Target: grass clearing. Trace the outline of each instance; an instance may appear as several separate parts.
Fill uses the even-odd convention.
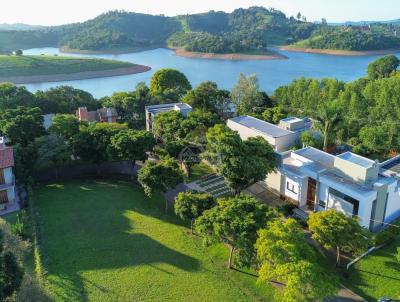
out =
[[[395,256],[396,252],[396,248],[400,246],[400,239],[397,239],[395,242],[379,250],[375,251],[354,265],[350,270],[350,277],[344,281],[348,287],[369,301],[377,301],[378,298],[387,297],[394,299],[400,299],[400,262],[398,262]]]
[[[89,180],[50,184],[37,188],[35,192],[36,206],[42,221],[44,258],[48,276],[48,286],[56,301],[249,301],[272,301],[273,288],[268,285],[256,286],[256,279],[251,272],[241,272],[226,269],[227,250],[222,244],[204,248],[199,237],[189,235],[190,231],[175,217],[163,212],[164,200],[158,195],[150,199],[145,196],[140,188],[131,182],[120,180],[93,181]]]
[[[32,76],[59,74],[68,74],[91,71],[100,71],[131,67],[135,66],[134,64],[127,62],[123,62],[114,60],[81,58],[75,57],[56,56],[42,55],[38,56],[30,55],[16,56],[0,55],[0,77]]]

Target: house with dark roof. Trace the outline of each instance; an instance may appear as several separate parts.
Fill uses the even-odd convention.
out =
[[[88,111],[86,107],[79,107],[76,111],[76,116],[79,121],[96,122],[112,123],[116,123],[118,118],[118,116],[117,112],[115,108],[101,108],[94,111]]]
[[[5,141],[3,137],[0,137],[0,210],[6,210],[10,205],[14,204],[16,200],[15,187],[15,179],[13,171],[14,163],[14,159],[13,148],[5,146]]]

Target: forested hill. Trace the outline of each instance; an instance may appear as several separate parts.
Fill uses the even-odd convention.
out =
[[[164,46],[180,47],[190,51],[221,53],[261,53],[267,51],[267,47],[274,45],[295,44],[300,47],[354,50],[374,50],[400,47],[400,25],[379,23],[362,26],[333,26],[326,23],[317,24],[309,22],[300,13],[296,18],[289,17],[277,10],[260,7],[252,7],[248,9],[238,9],[230,13],[211,11],[207,13],[172,17],[158,16],[119,11],[112,11],[85,22],[53,27],[47,27],[34,30],[0,30],[0,51],[4,52],[35,47],[56,46],[74,50],[101,51],[123,51]]]

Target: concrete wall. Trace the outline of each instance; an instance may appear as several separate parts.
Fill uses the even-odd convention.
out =
[[[278,170],[267,175],[265,182],[268,186],[269,187],[278,192],[281,194],[283,194],[282,187],[282,175]]]
[[[289,149],[295,145],[299,137],[299,133],[294,132],[294,133],[284,136],[275,138],[275,141],[276,151],[281,152],[289,150]]]
[[[361,166],[339,157],[335,157],[334,167],[336,171],[343,175],[348,177],[355,181],[364,183],[370,180],[377,179],[379,170],[378,166],[374,167],[363,167]]]
[[[398,181],[397,181],[395,182],[394,182],[388,186],[388,190],[389,194],[387,203],[386,207],[385,222],[389,223],[395,219],[396,219],[400,217],[400,193],[398,185]]]

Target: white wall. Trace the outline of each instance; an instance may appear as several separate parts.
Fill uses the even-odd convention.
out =
[[[284,185],[285,194],[287,197],[292,199],[298,202],[300,199],[300,185],[297,181],[286,176],[285,182]],[[289,190],[288,188],[288,184],[292,187],[294,188],[295,193]]]
[[[385,222],[390,222],[394,219],[400,217],[400,192],[397,188],[397,184],[398,182],[397,181],[389,185],[388,192],[389,192],[386,210],[385,218]]]
[[[231,120],[227,120],[227,126],[232,130],[237,131],[240,136],[242,140],[246,140],[251,137],[255,137],[260,136],[264,138],[267,141],[276,149],[276,141],[275,139],[260,132],[242,125]]]

